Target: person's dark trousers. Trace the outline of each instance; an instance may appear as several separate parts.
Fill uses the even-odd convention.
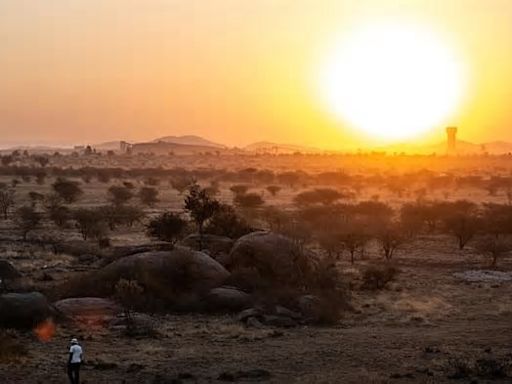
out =
[[[79,379],[80,369],[80,363],[69,363],[68,366],[68,376],[71,384],[78,384],[80,383]]]

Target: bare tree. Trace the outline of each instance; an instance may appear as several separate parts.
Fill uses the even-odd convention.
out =
[[[483,237],[476,242],[475,247],[478,251],[485,255],[489,256],[491,259],[491,267],[496,267],[498,259],[512,251],[512,242],[507,238],[499,237],[488,235]]]

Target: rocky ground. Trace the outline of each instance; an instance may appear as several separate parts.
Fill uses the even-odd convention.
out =
[[[82,371],[84,383],[211,383],[234,382],[307,383],[510,383],[512,354],[512,282],[506,279],[486,279],[487,273],[470,273],[468,280],[462,272],[485,269],[485,261],[468,252],[457,254],[446,239],[424,239],[421,245],[411,244],[399,254],[395,264],[401,271],[396,280],[381,292],[354,290],[352,296],[354,310],[347,313],[337,326],[323,327],[299,325],[287,328],[256,324],[247,325],[239,321],[236,315],[193,315],[139,316],[139,322],[149,324],[154,333],[136,337],[126,337],[122,326],[93,327],[83,323],[59,325],[55,336],[48,342],[39,341],[32,333],[18,334],[19,339],[28,349],[28,355],[12,362],[0,364],[0,383],[66,383],[65,365],[68,340],[73,336],[79,337],[85,352],[86,362]],[[364,260],[353,267],[343,264],[347,278],[357,283]],[[507,274],[512,270],[512,260],[503,260],[500,264],[500,272]]]

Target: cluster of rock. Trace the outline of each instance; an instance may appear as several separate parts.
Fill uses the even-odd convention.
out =
[[[278,306],[266,311],[255,307],[255,301],[252,295],[239,287],[225,285],[235,268],[252,268],[263,274],[271,272],[271,277],[278,281],[288,277],[296,267],[298,254],[297,247],[286,237],[268,232],[255,232],[242,237],[236,241],[223,237],[206,235],[201,243],[206,248],[202,251],[194,250],[200,245],[198,235],[192,235],[185,239],[181,245],[167,251],[147,251],[146,247],[138,247],[132,255],[133,247],[118,252],[124,255],[96,271],[72,281],[62,287],[60,291],[61,300],[50,306],[44,296],[38,293],[16,294],[8,294],[0,296],[0,325],[21,323],[32,324],[48,316],[58,315],[81,322],[88,321],[106,322],[116,316],[120,311],[120,307],[109,299],[115,295],[115,286],[120,279],[135,280],[144,288],[144,296],[167,303],[177,304],[191,298],[200,309],[221,312],[240,312],[238,319],[249,325],[295,326],[310,320],[314,311],[315,301],[314,297],[297,298],[299,312]],[[315,259],[310,257],[311,263]]]

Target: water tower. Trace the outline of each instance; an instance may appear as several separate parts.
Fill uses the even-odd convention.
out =
[[[457,135],[458,129],[459,128],[451,126],[453,127],[448,127],[446,128],[447,140],[447,153],[450,154],[454,154],[456,151]]]

